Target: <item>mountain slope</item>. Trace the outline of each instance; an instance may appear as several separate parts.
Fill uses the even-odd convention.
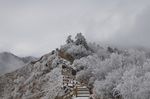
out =
[[[61,88],[60,89],[62,82],[61,84],[62,80],[61,69],[59,65],[61,63],[64,61],[65,62],[64,60],[58,57],[57,53],[53,54],[50,53],[43,56],[37,61],[33,63],[33,62],[11,73],[6,74],[1,76],[0,79],[0,97],[2,98],[9,99],[41,99],[41,97],[44,99],[54,99],[55,97],[58,93]]]
[[[11,53],[7,52],[3,52],[1,53],[0,54],[0,74],[3,74],[14,70],[19,68],[32,61],[36,60],[36,58],[32,57],[24,57],[22,58],[15,55]]]

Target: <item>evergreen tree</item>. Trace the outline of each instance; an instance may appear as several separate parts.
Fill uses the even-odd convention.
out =
[[[66,42],[67,44],[75,42],[71,39],[71,35],[70,34],[67,38]]]
[[[85,37],[81,34],[83,33],[77,33],[76,37],[74,38],[76,39],[75,44],[78,45],[83,45],[87,50],[88,48],[88,47]]]

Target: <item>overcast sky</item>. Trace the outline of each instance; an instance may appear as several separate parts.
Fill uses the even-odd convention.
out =
[[[96,41],[113,43],[113,44],[125,46],[133,46],[138,45],[136,46],[150,47],[150,0],[0,0],[0,52],[4,51],[8,51],[20,56],[26,56],[30,55],[39,56],[48,52],[58,47],[64,43],[66,38],[70,34],[75,35],[76,33],[81,32],[87,37],[88,41]]]

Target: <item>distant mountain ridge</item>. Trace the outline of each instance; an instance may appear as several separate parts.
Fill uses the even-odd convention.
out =
[[[19,57],[9,52],[1,52],[0,55],[0,74],[2,74],[10,72],[19,68],[32,61],[35,61],[36,59],[36,58],[31,56],[25,57]]]

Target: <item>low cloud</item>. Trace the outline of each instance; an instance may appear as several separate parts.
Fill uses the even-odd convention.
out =
[[[137,46],[141,47],[150,48],[150,46],[148,42],[150,42],[149,38],[150,36],[150,19],[149,21],[150,13],[150,6],[149,6],[145,8],[138,14],[137,14],[133,22],[131,23],[132,22],[127,22],[131,24],[126,24],[120,29],[116,32],[116,34],[112,40],[115,44],[130,46]]]

